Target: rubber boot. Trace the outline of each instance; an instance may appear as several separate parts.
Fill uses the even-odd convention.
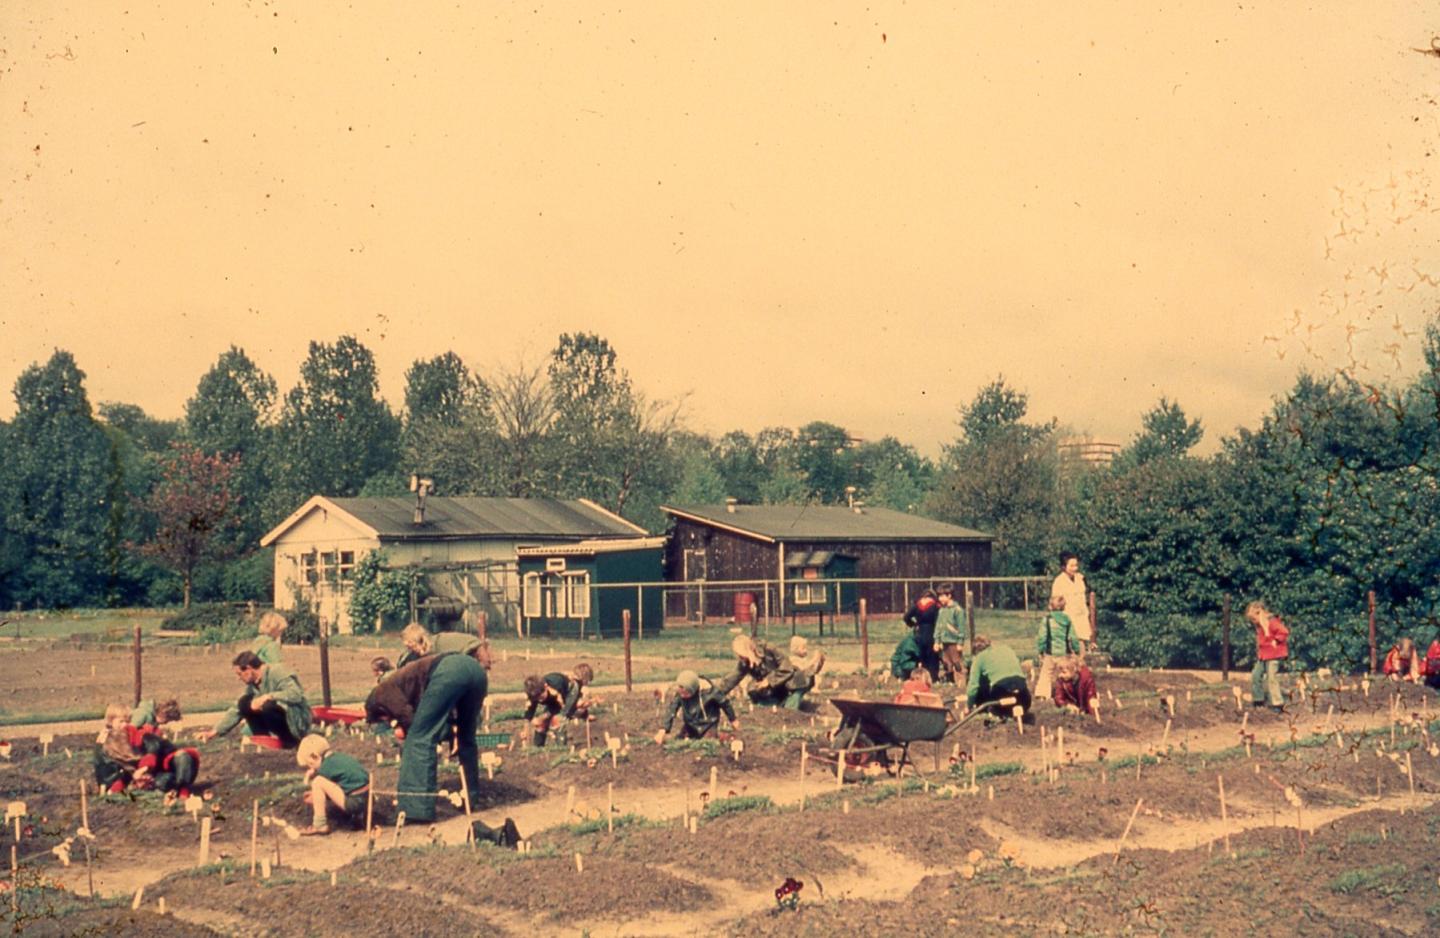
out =
[[[542,748],[546,745],[547,732],[543,730],[534,730],[532,738],[532,746],[536,748]]]

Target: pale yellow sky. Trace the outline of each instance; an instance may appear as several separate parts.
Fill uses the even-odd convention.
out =
[[[954,409],[999,372],[1032,396],[1032,412],[1123,441],[1161,393],[1177,399],[1216,436],[1255,422],[1303,361],[1345,364],[1347,339],[1367,379],[1402,373],[1414,363],[1415,331],[1440,305],[1440,218],[1427,202],[1439,131],[1440,58],[1415,53],[1440,26],[1418,3],[954,3],[727,3],[525,4],[254,2],[107,4],[12,0],[0,7],[0,322],[0,417],[14,413],[9,390],[22,370],[60,346],[77,355],[93,400],[131,401],[160,416],[177,416],[202,373],[234,342],[289,387],[310,340],[355,333],[377,354],[385,395],[398,407],[406,366],[452,349],[480,371],[546,353],[562,330],[604,334],[647,394],[690,397],[691,425],[712,432],[830,419],[867,438],[892,433],[930,453],[953,434]]]

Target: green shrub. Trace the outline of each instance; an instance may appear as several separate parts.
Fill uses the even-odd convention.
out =
[[[356,564],[349,610],[352,629],[358,634],[375,632],[377,621],[384,628],[399,626],[408,623],[411,589],[415,587],[417,603],[425,598],[424,581],[417,578],[415,572],[402,570],[383,570],[386,558],[383,551],[375,550],[364,554]]]
[[[293,608],[284,613],[288,623],[283,638],[284,642],[292,644],[310,644],[318,641],[320,633],[320,624],[318,615],[310,601],[296,588],[293,593]]]
[[[250,616],[247,608],[223,604],[194,604],[189,608],[169,617],[162,622],[161,627],[167,630],[195,632],[195,640],[203,644],[223,644],[250,639],[255,637],[257,618]]]
[[[1331,891],[1346,894],[1364,890],[1387,896],[1406,891],[1403,879],[1409,870],[1402,862],[1349,870],[1332,880],[1327,886]]]
[[[703,817],[708,820],[718,818],[728,814],[750,811],[759,811],[766,812],[775,808],[772,800],[767,796],[754,795],[714,799],[710,800],[703,813]]]

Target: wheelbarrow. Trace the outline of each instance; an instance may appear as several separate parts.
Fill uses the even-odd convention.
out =
[[[832,748],[820,750],[824,756],[835,756],[838,764],[844,764],[851,755],[877,755],[884,764],[891,765],[890,750],[898,748],[900,752],[895,771],[897,778],[907,763],[923,775],[923,770],[909,757],[908,750],[914,742],[931,742],[935,744],[934,768],[938,771],[940,743],[972,719],[991,710],[1006,712],[1017,703],[1014,697],[982,704],[962,715],[958,709],[960,702],[949,708],[842,697],[835,697],[830,702],[841,712],[841,722],[834,735]]]

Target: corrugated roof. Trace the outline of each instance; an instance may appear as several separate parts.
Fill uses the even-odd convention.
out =
[[[724,505],[661,507],[666,513],[753,535],[771,541],[798,539],[820,541],[991,541],[993,536],[982,532],[889,509],[868,507],[859,512],[845,506],[735,505],[733,513]]]
[[[538,498],[430,497],[426,501],[424,525],[414,525],[415,497],[402,497],[322,499],[376,531],[381,540],[396,541],[410,540],[512,538],[522,537],[575,539],[586,538],[634,537],[647,531],[587,501]],[[299,517],[293,517],[266,537],[268,542]]]

